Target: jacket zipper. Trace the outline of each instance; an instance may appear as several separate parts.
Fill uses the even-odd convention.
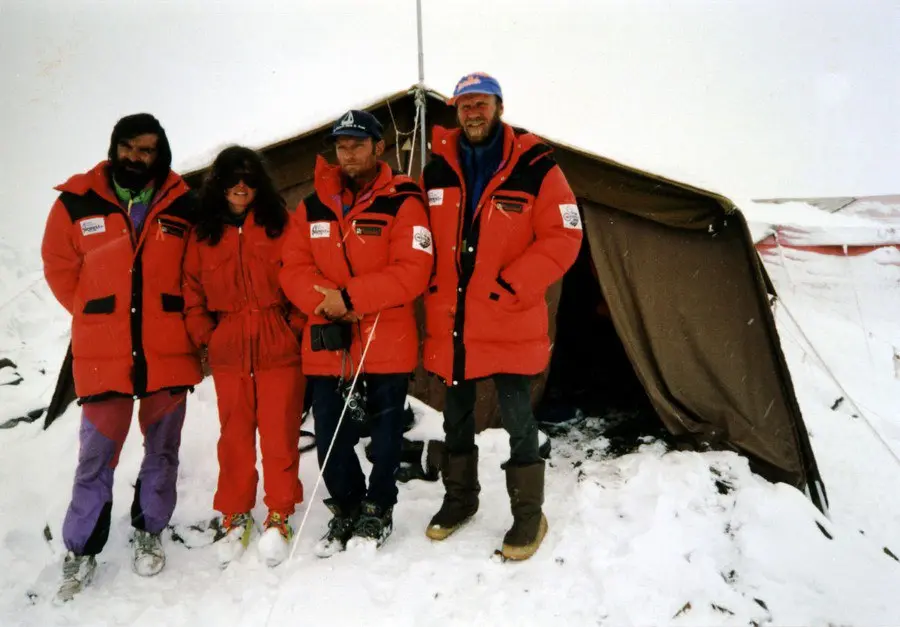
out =
[[[243,252],[243,227],[239,225],[238,230],[239,239],[238,240],[238,254],[241,271],[242,282],[246,301],[252,308],[251,295],[248,286],[250,283],[245,272],[245,268]],[[253,348],[252,333],[247,333],[247,339],[250,347],[249,356],[249,365],[250,377],[254,378],[253,357]],[[251,324],[252,316],[247,318],[247,324]]]

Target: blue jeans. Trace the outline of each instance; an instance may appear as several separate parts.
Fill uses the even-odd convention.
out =
[[[410,375],[405,374],[365,374],[360,376],[357,387],[366,379],[366,406],[372,442],[371,453],[374,461],[367,488],[355,447],[360,438],[359,425],[346,416],[335,439],[335,433],[344,404],[337,377],[308,376],[308,384],[311,389],[318,459],[321,468],[333,437],[335,442],[322,476],[331,496],[345,512],[359,505],[364,499],[384,508],[392,507],[396,502],[398,493],[395,476],[400,464],[404,427],[404,410]]]

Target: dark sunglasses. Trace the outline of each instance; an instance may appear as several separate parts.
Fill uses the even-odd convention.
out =
[[[225,189],[231,188],[243,181],[246,186],[252,188],[257,188],[259,184],[259,180],[258,176],[250,172],[231,172],[220,177],[220,181]]]

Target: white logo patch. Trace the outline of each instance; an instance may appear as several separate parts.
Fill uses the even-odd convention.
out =
[[[96,217],[82,220],[80,223],[81,230],[83,236],[102,233],[106,232],[105,223],[105,217]]]
[[[339,125],[341,128],[346,127],[353,127],[355,124],[354,118],[352,112],[348,112],[346,116],[340,121]]]
[[[564,228],[582,230],[582,225],[578,208],[576,204],[560,204],[559,209],[561,213]]]
[[[415,250],[420,250],[429,254],[433,254],[433,245],[431,233],[429,229],[423,226],[415,225],[413,232],[412,248]]]
[[[429,206],[442,205],[444,196],[444,189],[432,189],[427,192]]]
[[[310,224],[310,238],[330,238],[330,230],[331,222],[314,222]]]

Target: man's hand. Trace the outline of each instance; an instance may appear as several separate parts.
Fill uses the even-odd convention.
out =
[[[325,297],[313,312],[317,315],[322,316],[332,320],[342,318],[348,311],[340,291],[338,290],[315,285],[314,289]]]
[[[361,316],[352,311],[348,311],[345,315],[340,318],[341,321],[351,323],[356,323],[361,320]]]

